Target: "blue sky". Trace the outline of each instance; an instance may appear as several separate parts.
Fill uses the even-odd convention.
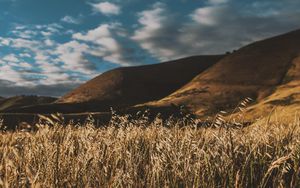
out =
[[[117,67],[150,64],[193,55],[224,53],[238,48],[251,42],[300,28],[300,0],[159,0],[113,0],[109,1],[93,0],[0,0],[0,96],[8,96],[26,94],[59,96],[76,87],[82,83],[106,71]]]

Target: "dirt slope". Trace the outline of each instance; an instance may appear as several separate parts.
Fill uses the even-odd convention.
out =
[[[214,64],[224,56],[222,55],[218,55],[214,56],[198,56],[186,58],[164,63],[143,66],[119,68],[109,71],[91,80],[72,91],[57,101],[57,103],[73,103],[96,102],[102,105],[117,106],[127,106],[159,99],[165,97],[178,89],[191,80],[200,73]]]
[[[249,97],[259,101],[272,94],[277,87],[283,84],[285,85],[281,87],[289,87],[285,81],[294,67],[293,62],[295,58],[299,55],[300,49],[300,29],[286,34],[261,41],[248,45],[229,55],[207,70],[201,73],[190,82],[180,89],[172,94],[159,101],[145,104],[151,106],[167,106],[171,104],[184,105],[188,106],[191,110],[201,116],[212,115],[221,110],[229,110],[233,108],[244,98]],[[298,76],[289,78],[293,80],[298,80]],[[293,92],[299,91],[299,88],[293,88]]]

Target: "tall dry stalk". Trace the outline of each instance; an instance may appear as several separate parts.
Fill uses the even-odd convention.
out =
[[[92,118],[82,126],[65,124],[59,116],[55,116],[49,120],[45,117],[37,126],[37,131],[31,132],[25,130],[13,132],[1,131],[0,136],[0,187],[136,187],[300,187],[300,128],[298,122],[292,125],[272,124],[263,124],[245,128],[229,128],[227,122],[220,117],[215,128],[197,128],[197,123],[192,121],[170,120],[166,122],[158,118],[151,123],[146,117],[139,120],[131,120],[127,117],[116,116],[106,127],[94,128]]]

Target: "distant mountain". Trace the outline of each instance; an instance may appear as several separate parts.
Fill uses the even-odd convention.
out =
[[[54,101],[58,99],[52,97],[34,96],[17,96],[13,97],[0,99],[0,112],[3,111],[11,110],[15,108],[25,107],[26,106],[43,104],[55,102]]]
[[[258,102],[267,103],[270,109],[275,105],[290,105],[289,103],[296,105],[300,96],[300,79],[299,67],[300,47],[300,29],[286,34],[261,41],[248,45],[225,57],[213,66],[205,71],[201,73],[190,82],[180,89],[168,96],[158,101],[146,104],[146,105],[154,107],[168,106],[172,104],[181,105],[185,105],[198,115],[201,116],[213,115],[221,110],[230,111],[242,100],[247,97],[250,97]],[[259,108],[251,111],[260,111],[269,112],[269,110],[260,110]],[[258,112],[257,116],[261,115]]]

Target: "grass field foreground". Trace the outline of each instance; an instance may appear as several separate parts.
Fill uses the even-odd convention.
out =
[[[172,120],[165,122],[159,119],[151,123],[146,119],[130,121],[125,117],[115,117],[106,127],[94,128],[92,119],[84,125],[63,125],[54,119],[50,119],[46,122],[38,124],[36,131],[19,130],[14,132],[2,131],[0,135],[0,187],[24,187],[28,186],[37,187],[300,187],[300,132],[299,121],[289,125],[265,123],[244,128],[229,128],[217,122],[214,128],[197,128],[192,121],[178,121]]]

